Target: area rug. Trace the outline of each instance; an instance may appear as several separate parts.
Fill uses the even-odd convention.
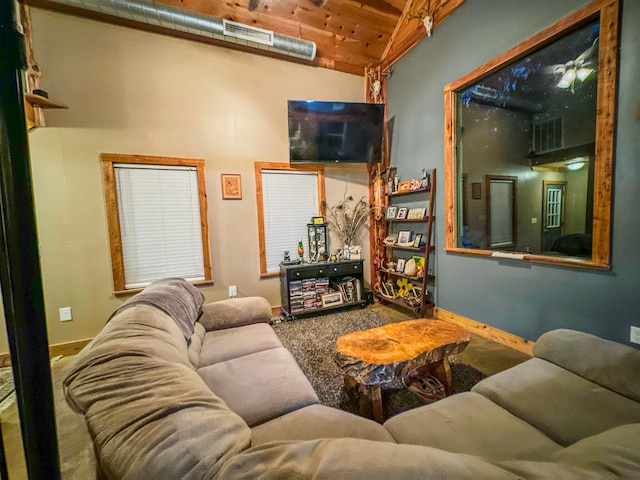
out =
[[[16,401],[16,398],[14,388],[12,367],[4,367],[0,369],[0,413],[4,412],[8,408]],[[51,358],[51,366],[55,365],[62,357],[62,355]]]
[[[321,404],[355,413],[362,413],[360,408],[353,399],[349,398],[344,389],[343,374],[340,369],[334,362],[332,355],[337,338],[351,332],[373,328],[390,323],[390,319],[379,313],[365,308],[283,322],[274,324],[273,328],[285,347],[291,352],[317,393]],[[384,385],[382,393],[386,419],[403,411],[424,405],[428,403],[404,388],[399,381]],[[469,365],[458,362],[453,356],[450,358],[452,374],[452,385],[454,393],[468,391],[486,375]]]

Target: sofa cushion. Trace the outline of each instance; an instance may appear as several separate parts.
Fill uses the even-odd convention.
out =
[[[238,413],[251,427],[308,405],[319,403],[317,395],[290,353],[284,348],[275,348],[214,364],[198,369],[198,373],[213,392],[224,400],[234,412]]]
[[[534,358],[519,365],[482,380],[471,390],[486,397],[535,427],[560,444],[566,446],[582,439],[620,425],[640,422],[640,404],[542,359]]]
[[[274,348],[282,348],[283,345],[270,325],[262,323],[220,330],[210,331],[205,334],[200,354],[199,367],[202,368],[209,365],[258,352]]]
[[[186,366],[117,346],[136,340],[136,336],[113,338],[103,332],[78,355],[68,367],[63,386],[67,402],[76,411],[84,414],[100,466],[107,478],[212,478],[225,460],[247,448],[250,442],[250,430],[243,420],[228,408],[224,402],[210,391],[195,371]],[[164,345],[157,341],[158,350]],[[119,315],[131,313],[133,308]],[[134,307],[139,310],[152,307]]]
[[[109,321],[98,335],[77,356],[75,360],[81,361],[84,355],[90,355],[94,358],[100,358],[104,356],[110,356],[114,353],[152,357],[181,364],[195,370],[189,359],[188,348],[181,331],[174,321],[166,314],[157,308],[146,305],[135,305],[118,314]]]
[[[571,330],[562,329],[544,333],[535,344],[533,352],[536,357],[546,360],[568,370],[597,384],[640,402],[640,382],[634,380],[640,371],[640,350],[581,332]]]
[[[474,480],[483,479],[501,480],[505,479],[515,480],[520,477],[481,458],[468,455],[451,453],[432,448],[412,445],[398,445],[394,443],[357,439],[339,438],[341,439],[324,439],[293,442],[272,442],[253,447],[229,459],[219,473],[219,478],[239,480],[244,479],[338,479],[361,480],[386,479],[400,480],[435,479]],[[540,479],[544,477],[529,477]],[[560,477],[546,477],[555,479]]]
[[[622,478],[640,478],[640,422],[617,427],[587,438],[576,443],[562,450],[555,455],[555,459],[561,463],[573,465],[601,473],[603,477],[607,474]]]
[[[317,404],[302,408],[252,428],[252,446],[256,446],[267,442],[279,440],[309,440],[323,438],[359,438],[379,441],[394,442],[393,437],[378,423],[338,409]]]
[[[268,323],[272,317],[272,313],[270,305],[266,299],[261,297],[241,297],[205,304],[202,309],[202,315],[198,320],[204,326],[207,331],[216,330],[263,322]]]
[[[189,341],[193,333],[195,323],[201,313],[204,296],[195,286],[181,278],[165,278],[151,282],[144,290],[125,301],[118,309],[113,312],[108,321],[120,313],[131,307],[138,305],[149,305],[161,310],[175,321],[182,333],[185,341]]]
[[[398,443],[405,443],[433,447],[449,451],[477,455],[493,460],[512,459],[547,460],[562,447],[528,424],[486,398],[476,393],[467,392],[452,396],[426,406],[406,411],[391,418],[384,425]]]
[[[197,369],[199,365],[200,355],[205,333],[206,333],[204,327],[199,323],[197,321],[194,327],[194,332],[189,342],[188,347],[188,351],[189,359],[192,365]]]

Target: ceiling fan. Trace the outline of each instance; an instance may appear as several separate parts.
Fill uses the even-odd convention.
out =
[[[574,92],[576,80],[583,82],[592,75],[595,70],[594,59],[594,55],[597,51],[597,47],[599,38],[596,38],[590,47],[576,58],[563,64],[552,65],[545,68],[544,72],[561,77],[556,87],[563,89],[570,89]]]

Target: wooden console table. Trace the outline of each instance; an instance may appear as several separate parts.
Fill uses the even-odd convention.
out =
[[[460,353],[465,349],[471,338],[470,332],[450,323],[433,319],[418,319],[389,324],[381,327],[351,333],[338,338],[334,353],[334,359],[345,374],[345,381],[353,380],[367,389],[372,398],[374,418],[380,423],[384,422],[382,404],[381,385],[406,376],[418,368],[431,364],[434,375],[444,385],[447,395],[451,394],[451,372],[448,360],[449,355]]]

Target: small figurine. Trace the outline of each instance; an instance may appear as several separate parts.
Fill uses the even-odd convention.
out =
[[[290,252],[288,251],[284,251],[284,262],[289,262],[290,260]]]

